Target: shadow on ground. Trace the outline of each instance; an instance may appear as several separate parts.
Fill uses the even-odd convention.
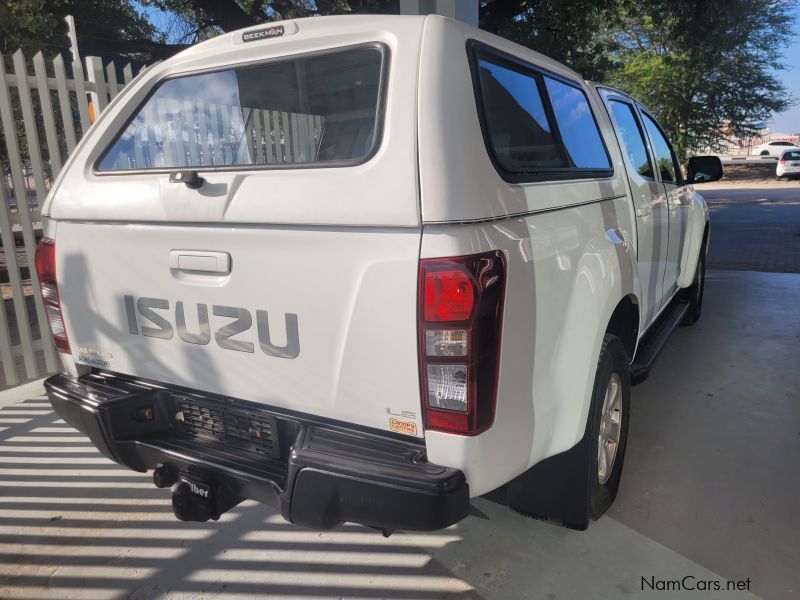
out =
[[[271,596],[294,597],[479,598],[467,584],[456,579],[431,556],[433,551],[456,538],[449,532],[427,535],[399,535],[387,541],[376,532],[351,524],[332,533],[311,532],[285,523],[273,509],[248,501],[224,516],[218,523],[184,523],[174,519],[167,491],[154,488],[149,476],[128,471],[103,458],[85,438],[58,419],[44,399],[34,399],[0,409],[1,436],[0,461],[0,597],[115,597],[150,598],[164,593],[174,597],[198,597],[216,593],[257,597]]]

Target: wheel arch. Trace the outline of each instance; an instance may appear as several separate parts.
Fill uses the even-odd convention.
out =
[[[633,360],[637,345],[640,326],[640,310],[638,300],[633,294],[628,294],[619,301],[610,318],[606,329],[606,333],[614,335],[621,340],[625,349],[629,363]]]

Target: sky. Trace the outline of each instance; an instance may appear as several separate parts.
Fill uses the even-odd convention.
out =
[[[767,123],[772,132],[792,134],[800,132],[800,5],[794,9],[795,16],[794,31],[794,39],[784,52],[784,63],[788,70],[779,71],[779,75],[787,90],[796,100],[796,105],[787,111],[775,115],[772,121]]]
[[[787,111],[774,115],[773,119],[767,122],[770,131],[791,134],[800,132],[800,3],[796,3],[794,11],[795,18],[793,39],[785,50],[783,61],[787,68],[777,73],[788,93],[795,98],[796,104]],[[171,15],[156,8],[138,5],[139,9],[146,14],[150,21],[160,30],[168,29],[172,21]],[[173,42],[178,41],[172,38]]]
[[[175,31],[174,22],[175,24],[175,18],[173,14],[167,11],[163,11],[158,8],[150,6],[145,6],[135,1],[134,4],[140,13],[144,14],[156,29],[160,32],[168,32],[167,41],[170,43],[191,43],[192,40],[187,40],[179,39],[179,33]]]

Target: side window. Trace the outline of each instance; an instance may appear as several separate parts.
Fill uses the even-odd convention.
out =
[[[478,63],[481,93],[486,124],[497,161],[504,170],[511,172],[521,172],[550,167],[563,168],[567,166],[551,131],[535,77],[480,59]]]
[[[620,101],[610,100],[609,105],[623,148],[627,155],[630,163],[640,175],[647,178],[654,179],[654,172],[647,151],[643,133],[631,105]]]
[[[544,79],[560,135],[573,166],[583,169],[609,169],[611,165],[586,97],[582,90],[557,80],[545,76]]]
[[[677,183],[679,178],[679,174],[677,165],[677,161],[669,143],[659,127],[649,115],[643,113],[644,120],[646,129],[651,142],[657,165],[662,181],[666,182]]]
[[[580,85],[563,81],[515,58],[496,55],[476,48],[473,55],[473,80],[484,139],[495,166],[505,179],[517,182],[587,177],[610,174],[614,170],[587,98]]]

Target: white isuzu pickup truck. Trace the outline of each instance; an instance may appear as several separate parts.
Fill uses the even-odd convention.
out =
[[[644,106],[618,90],[590,83],[547,57],[454,20],[438,17],[345,16],[286,21],[221,35],[150,68],[114,99],[70,158],[42,210],[47,219],[35,264],[63,370],[45,384],[57,414],[88,436],[107,457],[140,472],[152,470],[155,485],[171,489],[175,515],[182,520],[213,520],[247,497],[273,505],[291,522],[322,529],[353,521],[382,530],[432,530],[449,526],[468,515],[471,497],[486,495],[525,514],[583,530],[609,507],[618,490],[630,420],[630,386],[644,378],[673,328],[700,318],[709,227],[707,207],[691,183],[721,178],[722,166],[714,157],[692,157],[685,174],[660,126]]]

